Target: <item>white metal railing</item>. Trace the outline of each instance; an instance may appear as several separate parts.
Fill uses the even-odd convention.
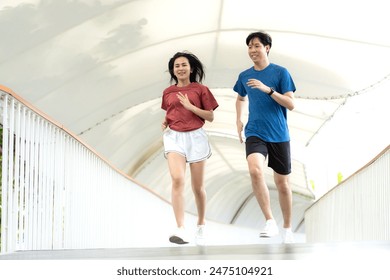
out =
[[[134,234],[134,225],[138,222],[129,220],[128,214],[138,212],[141,206],[139,201],[143,194],[150,195],[150,191],[144,188],[127,176],[114,168],[64,128],[48,120],[43,114],[29,106],[12,92],[0,89],[0,106],[2,133],[1,213],[1,253],[19,250],[32,250],[47,249],[120,247],[131,246],[128,238]]]
[[[353,175],[338,185],[326,194],[309,208],[305,214],[305,222],[306,238],[307,242],[358,241],[381,240],[390,240],[390,145],[387,148],[368,164]]]

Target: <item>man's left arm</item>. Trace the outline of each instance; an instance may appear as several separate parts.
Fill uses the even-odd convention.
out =
[[[283,94],[279,93],[274,90],[270,88],[268,92],[268,95],[279,104],[282,106],[283,106],[290,110],[290,111],[294,109],[295,105],[294,98],[294,93],[291,91],[289,91]]]
[[[290,111],[294,109],[295,105],[294,104],[294,95],[293,91],[289,91],[283,94],[277,92],[272,88],[266,85],[259,80],[255,79],[248,79],[247,85],[252,88],[256,88],[263,92],[261,93],[263,94],[267,94],[279,104],[285,107],[290,110]]]

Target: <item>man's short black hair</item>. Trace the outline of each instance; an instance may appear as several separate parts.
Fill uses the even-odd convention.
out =
[[[269,45],[271,49],[272,45],[272,39],[270,35],[264,32],[258,31],[260,32],[254,32],[248,35],[248,36],[246,39],[246,44],[249,45],[249,44],[253,39],[257,37],[264,46],[265,46]]]

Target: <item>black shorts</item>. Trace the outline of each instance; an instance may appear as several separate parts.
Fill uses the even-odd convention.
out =
[[[266,142],[259,138],[254,136],[251,136],[246,139],[246,157],[253,153],[258,153],[262,154],[266,159],[268,155],[268,166],[274,170],[277,174],[287,175],[291,173],[291,165],[290,142],[286,142],[274,143]]]

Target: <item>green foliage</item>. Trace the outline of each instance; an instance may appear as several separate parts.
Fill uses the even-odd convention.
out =
[[[343,176],[341,172],[338,172],[337,176],[337,180],[339,184],[343,179]]]
[[[310,183],[312,190],[315,190],[315,185],[313,180],[310,180]]]

